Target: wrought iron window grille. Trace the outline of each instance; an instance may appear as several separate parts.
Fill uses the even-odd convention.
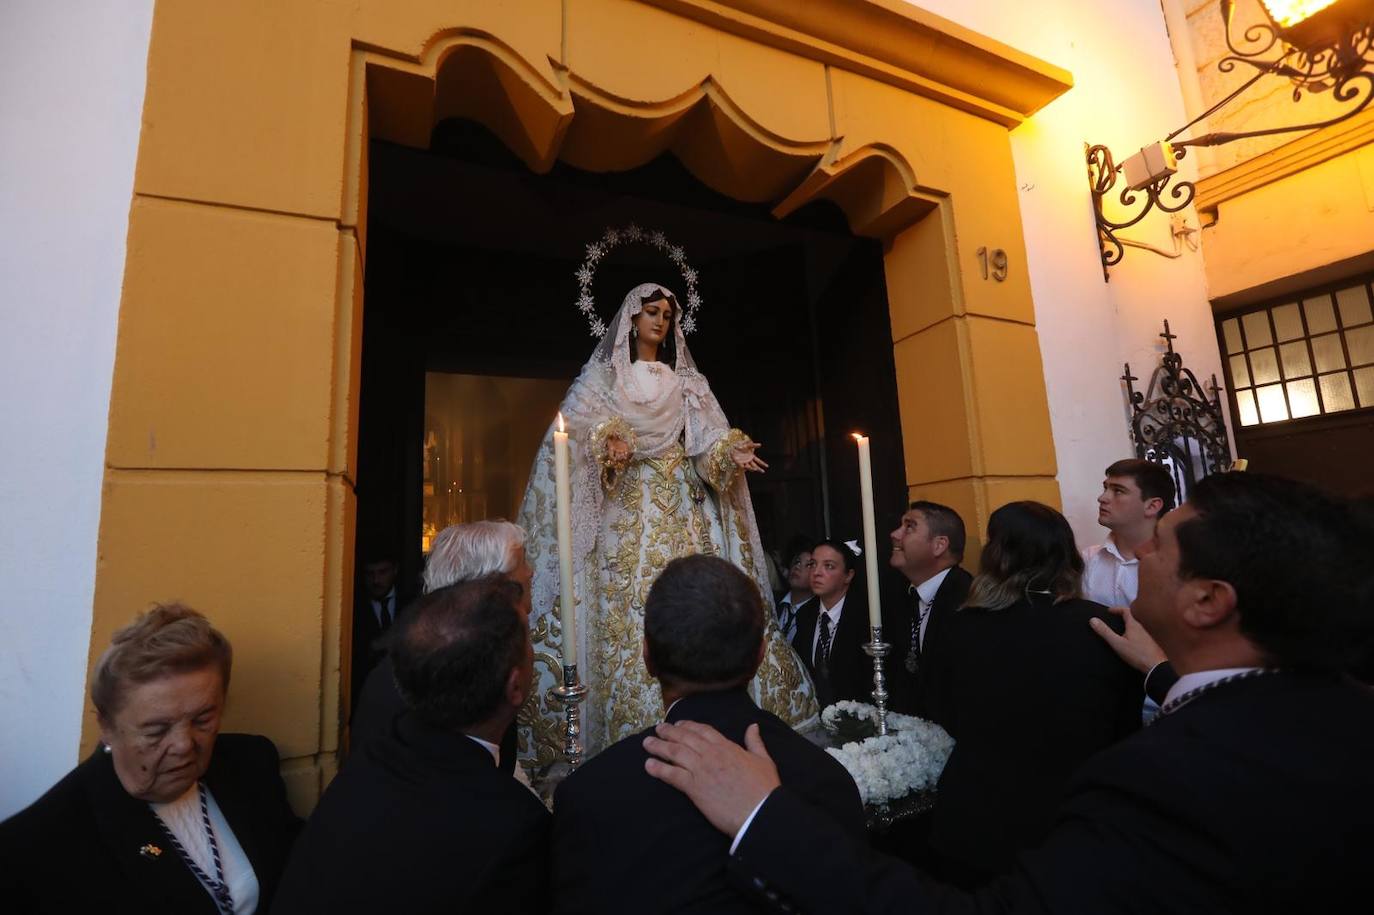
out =
[[[1137,457],[1169,467],[1174,480],[1180,504],[1193,484],[1206,475],[1227,470],[1232,459],[1219,386],[1214,373],[1206,390],[1191,369],[1184,367],[1182,356],[1174,351],[1172,333],[1166,318],[1160,337],[1166,342],[1166,349],[1145,390],[1136,390],[1133,383],[1141,379],[1133,375],[1127,362],[1121,380],[1125,382],[1128,403],[1131,411],[1130,432]]]
[[[1116,162],[1106,145],[1088,145],[1085,153],[1098,230],[1104,281],[1111,279],[1107,269],[1123,260],[1125,243],[1116,233],[1140,222],[1154,209],[1175,214],[1191,204],[1196,193],[1193,181],[1178,180],[1174,169],[1190,147],[1212,147],[1248,138],[1319,129],[1337,124],[1358,115],[1374,101],[1374,3],[1369,0],[1342,0],[1307,20],[1286,28],[1272,20],[1245,28],[1238,45],[1232,34],[1233,0],[1220,0],[1226,45],[1230,53],[1218,62],[1218,71],[1228,74],[1241,64],[1256,70],[1248,80],[1193,120],[1172,132],[1158,145],[1164,161],[1147,185],[1123,186],[1116,201],[1124,215],[1113,220],[1104,213],[1104,199],[1123,181],[1123,163]],[[1222,109],[1267,75],[1285,78],[1293,83],[1292,99],[1296,104],[1304,95],[1331,92],[1334,100],[1351,106],[1336,117],[1314,122],[1236,132],[1214,132],[1190,139],[1176,139],[1194,125]]]

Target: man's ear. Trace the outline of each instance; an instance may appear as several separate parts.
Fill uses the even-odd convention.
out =
[[[937,558],[942,556],[948,552],[949,544],[949,538],[944,535],[938,535],[931,540],[932,548],[932,554]]]
[[[1209,629],[1225,623],[1235,615],[1237,604],[1237,597],[1234,587],[1227,581],[1202,579],[1185,581],[1182,585],[1187,601],[1182,613],[1186,622],[1195,629]]]
[[[650,678],[654,679],[658,679],[658,675],[656,669],[646,638],[642,642],[642,657],[645,668]]]
[[[1164,506],[1163,499],[1159,497],[1153,497],[1144,501],[1143,506],[1145,518],[1157,519],[1163,511]]]
[[[525,674],[523,666],[515,666],[509,671],[505,688],[505,698],[510,705],[517,708],[523,706],[531,691],[531,685]]]

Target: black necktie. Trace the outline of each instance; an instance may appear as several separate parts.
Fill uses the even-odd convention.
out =
[[[819,672],[826,669],[831,642],[830,625],[830,617],[822,610],[819,615],[820,634],[818,640],[814,662],[814,666]]]
[[[922,616],[921,610],[922,602],[919,595],[914,595],[915,605],[915,611],[912,616],[909,652],[905,660],[906,671],[915,675],[919,668],[922,650],[920,635],[920,623]]]
[[[388,605],[388,601],[384,599],[378,602],[379,631],[386,631],[393,621]]]

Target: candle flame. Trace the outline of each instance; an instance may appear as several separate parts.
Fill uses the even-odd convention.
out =
[[[857,441],[861,441],[867,437],[859,432],[853,432],[852,434],[853,438]]]
[[[560,433],[565,432],[565,426],[564,419],[560,410],[558,413],[558,430]]]

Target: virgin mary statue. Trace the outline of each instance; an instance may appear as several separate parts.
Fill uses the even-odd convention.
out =
[[[572,455],[572,538],[579,672],[589,691],[583,706],[583,740],[587,756],[660,720],[664,712],[656,683],[647,675],[642,659],[644,604],[650,586],[669,560],[694,553],[721,555],[751,575],[771,608],[764,556],[744,473],[765,468],[748,436],[729,425],[713,393],[688,352],[676,296],[662,285],[644,284],[630,290],[602,340],[561,403]],[[533,571],[532,634],[539,685],[519,720],[532,731],[522,734],[521,756],[539,767],[554,762],[563,746],[563,711],[547,699],[547,688],[561,684],[562,633],[558,610],[559,568],[551,426],[535,458],[518,520],[528,535],[526,554]],[[757,704],[798,728],[813,723],[817,714],[813,684],[768,611],[767,652],[750,689]]]

